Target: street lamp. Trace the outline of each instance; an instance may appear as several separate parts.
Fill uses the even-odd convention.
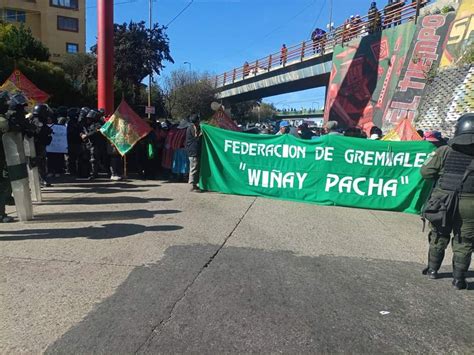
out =
[[[182,64],[186,64],[189,65],[189,71],[193,70],[192,69],[192,64],[189,62],[186,61]]]

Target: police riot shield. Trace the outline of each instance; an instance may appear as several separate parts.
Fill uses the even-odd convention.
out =
[[[27,165],[29,181],[32,199],[37,202],[42,202],[42,195],[40,185],[40,178],[37,164],[36,163],[36,151],[34,141],[34,139],[26,136],[24,138],[24,147]]]
[[[20,221],[28,221],[33,219],[33,210],[28,178],[28,174],[25,156],[22,134],[15,132],[3,133],[2,139],[8,170],[10,180],[18,216]]]

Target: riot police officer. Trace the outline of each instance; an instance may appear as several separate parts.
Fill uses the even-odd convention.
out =
[[[82,140],[80,136],[81,132],[81,127],[79,123],[79,110],[76,108],[70,108],[67,112],[68,123],[67,128],[68,154],[68,172],[72,175],[77,176],[78,170],[78,162],[81,151]]]
[[[81,139],[86,143],[86,148],[89,152],[90,172],[89,180],[92,180],[98,177],[99,169],[101,135],[99,131],[102,125],[100,119],[101,114],[95,110],[90,110],[86,116],[86,121],[81,134]]]
[[[474,112],[461,116],[457,123],[454,137],[449,141],[448,145],[438,148],[432,157],[425,162],[421,169],[422,176],[426,179],[436,180],[436,184],[431,197],[441,196],[449,191],[459,191],[459,200],[458,207],[449,217],[445,227],[436,227],[432,225],[429,235],[429,245],[428,268],[423,271],[432,279],[436,279],[445,254],[445,250],[449,243],[451,232],[453,233],[452,247],[453,251],[453,286],[457,289],[467,289],[466,275],[471,261],[474,242],[474,173],[473,169],[474,151]]]
[[[35,146],[37,158],[37,164],[40,177],[41,186],[48,187],[52,185],[47,181],[46,176],[46,147],[51,143],[53,131],[48,125],[48,118],[52,116],[52,112],[48,105],[44,104],[39,104],[34,107],[32,114],[33,114],[33,122],[36,127],[35,142]]]
[[[8,110],[8,104],[9,96],[7,92],[0,92],[0,223],[5,223],[12,222],[13,218],[6,215],[5,207],[7,199],[12,195],[10,180],[9,180],[7,167],[4,149],[3,148],[3,144],[1,144],[1,136],[9,130],[9,123],[5,116],[5,115]]]

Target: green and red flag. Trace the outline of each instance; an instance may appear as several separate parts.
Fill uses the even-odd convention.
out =
[[[139,115],[135,113],[131,107],[123,99],[122,101],[114,113],[106,123],[102,127],[100,130],[103,135],[113,144],[122,156],[131,150],[135,144],[150,133],[152,129]]]

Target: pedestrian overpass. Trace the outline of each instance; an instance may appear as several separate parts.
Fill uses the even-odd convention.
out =
[[[316,40],[307,40],[286,49],[250,63],[246,62],[240,67],[216,76],[213,83],[217,92],[217,98],[225,102],[231,103],[257,99],[282,94],[314,88],[328,86],[332,67],[332,56],[334,47],[341,44],[345,45],[351,40],[378,32],[385,28],[416,20],[418,16],[420,7],[426,5],[430,0],[418,0],[409,4],[397,6],[382,15],[381,11],[377,12],[377,16],[373,14],[362,17],[353,18]]]
[[[238,102],[251,100],[319,87],[324,87],[328,86],[332,63],[332,51],[321,55],[316,55],[306,58],[290,61],[287,58],[287,64],[280,64],[280,59],[277,58],[279,64],[271,68],[261,64],[251,69],[244,74],[243,67],[241,72],[232,73],[229,80],[218,82],[216,86],[218,92],[217,97],[223,101],[232,102]]]

